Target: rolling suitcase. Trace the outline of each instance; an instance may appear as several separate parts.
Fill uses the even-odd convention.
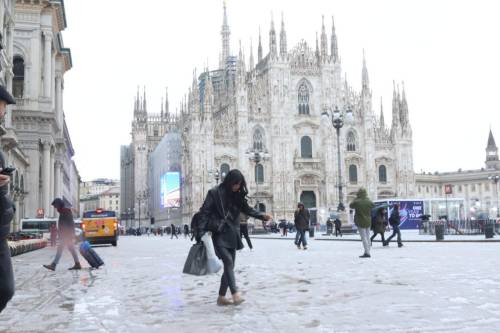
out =
[[[92,267],[97,269],[98,268],[105,263],[103,261],[100,257],[91,246],[89,242],[87,241],[83,241],[85,242],[82,242],[79,249],[80,253],[86,260],[89,264]]]

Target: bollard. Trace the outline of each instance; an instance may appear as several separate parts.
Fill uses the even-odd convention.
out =
[[[439,241],[444,240],[444,225],[442,224],[437,224],[436,223],[435,228],[436,241]]]
[[[488,239],[494,238],[494,225],[492,224],[486,224],[485,227],[485,238]]]

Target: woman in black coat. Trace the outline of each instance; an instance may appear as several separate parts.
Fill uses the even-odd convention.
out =
[[[240,304],[244,301],[240,294],[236,285],[234,270],[236,251],[242,249],[243,245],[240,234],[240,212],[252,217],[265,221],[272,219],[269,215],[257,211],[249,206],[246,198],[248,191],[244,177],[239,170],[232,169],[225,177],[222,183],[208,191],[206,198],[200,211],[200,220],[199,227],[201,232],[208,230],[212,231],[212,237],[215,251],[217,256],[223,261],[224,267],[224,272],[222,276],[219,291],[219,296],[217,300],[218,305]],[[232,295],[232,302],[225,298],[228,287]]]

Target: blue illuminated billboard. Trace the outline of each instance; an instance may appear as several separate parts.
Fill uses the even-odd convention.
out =
[[[180,207],[180,172],[168,172],[161,175],[160,180],[160,208],[171,208]]]

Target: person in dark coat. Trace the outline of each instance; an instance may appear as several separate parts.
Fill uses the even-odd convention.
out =
[[[189,226],[186,224],[184,224],[184,237],[187,238],[189,234]]]
[[[171,238],[172,240],[175,235],[176,239],[178,239],[177,233],[177,229],[175,225],[173,224],[171,224],[171,228],[172,232],[171,234]]]
[[[243,245],[240,234],[240,213],[265,221],[271,220],[271,216],[260,212],[252,208],[248,205],[247,198],[248,192],[245,178],[239,170],[233,168],[225,177],[221,184],[209,190],[206,197],[200,212],[201,216],[199,226],[200,230],[212,230],[212,236],[214,247],[216,254],[222,261],[224,265],[224,271],[221,280],[217,302],[218,305],[240,304],[244,301],[236,285],[236,281],[234,273],[236,250],[242,249]],[[232,302],[225,298],[228,288],[230,289],[232,296]]]
[[[61,257],[64,247],[67,247],[73,257],[74,261],[74,266],[70,267],[69,270],[77,270],[81,269],[81,265],[77,254],[74,247],[75,233],[75,227],[72,213],[71,209],[67,207],[62,199],[56,198],[51,204],[59,212],[58,229],[60,242],[57,248],[57,252],[55,257],[53,261],[50,265],[44,265],[42,266],[48,269],[54,271]]]
[[[248,215],[247,217],[244,213],[240,213],[240,232],[243,239],[243,237],[245,238],[249,248],[252,250],[253,248],[251,240],[249,236],[248,227]]]
[[[395,204],[392,211],[389,219],[389,223],[392,227],[393,231],[392,235],[388,238],[386,242],[384,242],[384,246],[388,246],[393,237],[397,235],[398,248],[403,246],[401,238],[400,226],[399,228],[400,222],[399,205]]]
[[[10,174],[0,174],[0,311],[1,313],[13,296],[15,289],[15,285],[10,250],[7,241],[7,236],[9,235],[11,222],[13,218],[15,209],[13,204],[8,195],[8,185],[10,181]],[[0,120],[4,118],[7,105],[11,104],[15,104],[15,100],[3,86],[0,86]],[[0,150],[0,171],[6,168],[6,162],[3,154]]]
[[[341,222],[339,218],[337,216],[334,221],[335,231],[335,237],[336,235],[336,238],[339,233],[341,237],[343,236],[341,230]]]
[[[379,233],[381,235],[382,243],[383,244],[385,244],[385,237],[384,233],[385,233],[386,222],[385,217],[386,219],[386,212],[385,208],[379,208],[376,213],[375,217],[372,222],[372,228],[374,233],[370,239],[371,243],[373,240]]]
[[[309,228],[309,224],[310,216],[309,211],[305,208],[303,203],[298,203],[298,207],[294,214],[294,220],[297,231],[299,233],[298,240],[296,243],[298,249],[301,249],[301,242],[305,251],[307,248],[306,232]]]

